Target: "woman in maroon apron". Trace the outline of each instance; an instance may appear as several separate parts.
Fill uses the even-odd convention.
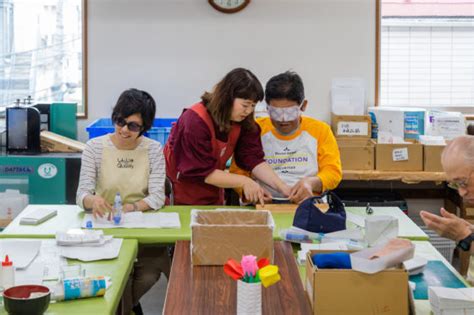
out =
[[[205,92],[200,102],[185,109],[174,127],[164,149],[167,175],[173,184],[174,202],[179,205],[222,205],[224,201],[224,188],[242,188],[245,199],[250,202],[263,203],[264,197],[270,197],[253,179],[241,175],[231,174],[225,171],[226,162],[231,157],[235,160],[237,165],[246,170],[252,172],[253,177],[258,178],[288,197],[290,189],[273,171],[265,161],[258,128],[254,121],[253,113],[256,103],[263,100],[263,89],[260,83],[253,73],[246,69],[238,68],[230,72],[217,84],[212,92]]]

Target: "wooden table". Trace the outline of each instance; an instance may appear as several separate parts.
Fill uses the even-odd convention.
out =
[[[163,314],[236,314],[236,282],[224,273],[222,266],[202,266],[192,267],[190,259],[190,241],[178,241],[176,244]],[[274,242],[274,249],[275,264],[279,266],[280,273],[282,280],[271,287],[262,289],[263,314],[313,314],[301,281],[291,245],[286,242]]]

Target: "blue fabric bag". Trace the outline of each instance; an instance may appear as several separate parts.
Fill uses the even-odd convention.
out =
[[[328,233],[346,229],[346,214],[344,205],[338,197],[332,191],[328,191],[319,196],[311,197],[303,201],[298,207],[294,217],[293,226],[312,232],[321,233]],[[329,207],[329,208],[325,213],[320,210],[320,208]]]

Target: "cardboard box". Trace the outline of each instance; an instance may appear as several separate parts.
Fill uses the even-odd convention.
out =
[[[254,255],[260,258],[267,258],[273,261],[273,236],[274,222],[270,211],[266,210],[199,210],[193,209],[191,212],[191,228],[192,232],[191,241],[191,259],[193,265],[224,265],[230,257],[240,262],[242,255]]]
[[[443,149],[444,151],[445,146],[441,145],[424,145],[424,171],[435,172],[442,172],[444,171],[442,167],[441,160],[441,156]]]
[[[83,143],[48,131],[42,131],[40,135],[41,139],[41,147],[43,152],[63,152],[67,153],[82,152],[85,148],[86,145]]]
[[[340,153],[342,168],[344,170],[375,170],[375,142],[371,139],[352,139],[338,138],[337,141]]]
[[[369,115],[338,115],[332,114],[331,125],[333,132],[336,137],[365,138],[371,138],[371,120]]]
[[[318,269],[313,263],[311,259],[312,255],[318,253],[329,253],[335,251],[323,251],[313,250],[307,253],[306,264],[306,276],[305,287],[315,315],[340,314],[358,314],[362,315],[371,314],[392,314],[396,315],[409,314],[409,310],[410,304],[408,282],[408,272],[402,268],[398,268],[386,270],[373,274],[367,274],[348,269]]]
[[[376,170],[385,171],[423,171],[423,146],[418,143],[409,143],[405,144],[376,144]]]

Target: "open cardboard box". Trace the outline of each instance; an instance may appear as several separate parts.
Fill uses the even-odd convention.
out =
[[[336,137],[363,138],[371,138],[371,119],[369,115],[338,115],[332,114],[331,119],[331,127],[333,132]]]
[[[441,154],[445,147],[444,145],[425,145],[423,146],[424,150],[424,171],[433,172],[444,172],[441,162]]]
[[[264,210],[199,210],[193,209],[191,212],[191,228],[192,232],[191,241],[191,259],[193,265],[224,265],[230,257],[240,262],[243,255],[255,255],[258,259],[267,258],[273,262],[273,231],[275,224],[270,211]]]
[[[360,315],[373,314],[390,314],[397,315],[410,314],[414,312],[408,284],[408,272],[401,266],[397,268],[382,271],[375,274],[367,274],[347,269],[319,269],[312,263],[311,255],[318,253],[322,253],[345,252],[343,251],[319,250],[312,250],[307,253],[306,264],[306,275],[305,288],[315,315],[338,314],[356,314]],[[354,251],[345,251],[350,253]]]

